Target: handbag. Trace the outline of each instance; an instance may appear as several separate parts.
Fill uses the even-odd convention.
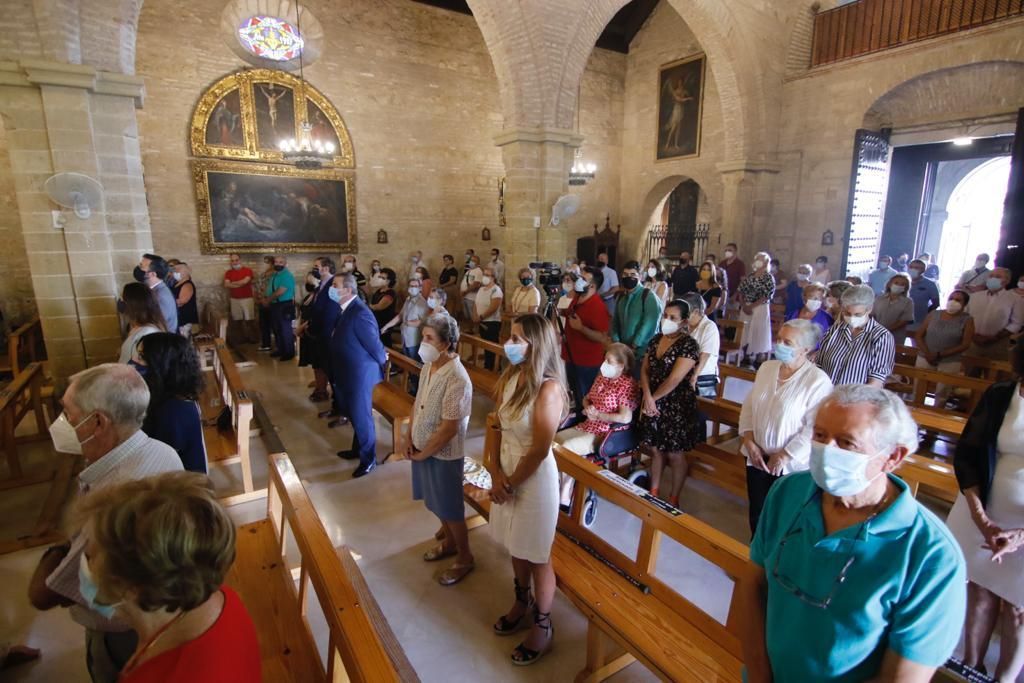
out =
[[[697,377],[696,386],[698,395],[705,398],[717,398],[717,388],[720,378],[716,375],[701,375]]]

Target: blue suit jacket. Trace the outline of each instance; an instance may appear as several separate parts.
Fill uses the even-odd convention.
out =
[[[316,338],[325,338],[330,336],[336,324],[341,312],[340,306],[330,299],[329,292],[333,278],[329,278],[326,284],[322,285],[315,293],[312,305],[309,331]]]
[[[365,390],[383,380],[383,367],[387,360],[387,355],[380,339],[379,327],[371,310],[359,299],[355,298],[337,320],[332,332],[329,344],[331,359],[331,367],[338,385],[353,391]]]

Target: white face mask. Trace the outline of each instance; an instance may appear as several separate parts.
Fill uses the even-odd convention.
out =
[[[574,290],[578,293],[583,293],[587,291],[589,284],[585,279],[580,278],[575,281],[574,286]]]
[[[955,300],[952,300],[947,302],[946,310],[952,314],[957,314],[962,311],[963,307],[961,303]]]
[[[755,270],[759,270],[764,267],[765,264],[763,260],[758,259],[753,262],[753,266]]]
[[[895,285],[890,285],[890,292],[897,295],[902,294],[906,291],[906,287],[902,285],[897,285],[893,284]]]
[[[661,323],[661,330],[662,334],[671,336],[677,333],[680,327],[680,323],[670,319],[664,318]]]
[[[923,272],[920,268],[908,268],[908,272],[912,278],[917,278],[921,276]]]
[[[822,305],[822,301],[819,299],[810,299],[805,304],[805,308],[812,312],[816,312],[820,309]]]
[[[801,273],[797,273],[797,279],[800,281],[806,282],[810,280],[811,276],[812,275],[808,273],[804,273],[800,272]]]
[[[353,264],[351,262],[347,262],[342,265],[342,271],[345,272],[351,272],[355,269],[354,268]]]
[[[733,257],[735,253],[731,250],[725,250],[724,253],[725,258],[729,259]]]
[[[1018,280],[1018,289],[1023,290],[1024,290],[1024,280],[1020,280],[1019,282]]]
[[[176,281],[181,281],[182,277],[182,273],[178,272],[174,272],[173,275],[173,279]]]
[[[657,273],[657,269],[653,267],[651,267],[647,269],[647,274],[649,278],[653,278],[656,277]]]
[[[849,326],[854,329],[858,329],[863,327],[868,323],[869,316],[865,314],[861,316],[844,315],[844,319]]]
[[[491,284],[493,280],[490,276],[484,275],[481,280],[483,285],[487,286]]]
[[[812,477],[818,486],[834,496],[842,497],[855,495],[863,491],[877,478],[884,475],[884,471],[879,472],[869,479],[865,473],[868,463],[880,454],[870,455],[843,449],[833,445],[812,441],[811,445],[810,466]]]
[[[57,452],[77,455],[82,454],[82,445],[92,439],[93,435],[80,442],[75,431],[96,413],[91,413],[76,425],[72,425],[68,420],[65,412],[62,412],[58,418],[50,425],[49,430],[54,447]]]
[[[433,363],[437,361],[440,356],[440,351],[435,347],[424,340],[419,346],[418,353],[423,363]]]
[[[606,361],[600,366],[600,372],[605,378],[612,379],[618,378],[622,373],[622,367],[613,364]]]
[[[421,291],[421,287],[409,287],[408,292],[411,297],[415,297],[419,295]]]
[[[437,298],[433,297],[428,297],[428,305],[431,309],[435,309],[440,306],[440,302]]]

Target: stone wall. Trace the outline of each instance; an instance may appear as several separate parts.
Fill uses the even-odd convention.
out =
[[[3,246],[3,256],[0,260],[0,308],[10,329],[30,318],[36,309],[30,269],[27,257],[19,212],[7,138],[6,126],[0,124],[0,242]]]
[[[498,223],[498,182],[504,173],[501,152],[493,140],[503,121],[491,59],[474,18],[401,0],[350,0],[342,12],[325,2],[308,3],[324,29],[325,39],[321,58],[306,69],[306,77],[334,103],[349,129],[355,149],[359,264],[365,268],[376,257],[393,266],[404,265],[410,249],[422,249],[432,271],[439,271],[442,252],[459,254],[468,246],[480,252],[495,246],[506,249]],[[244,66],[218,35],[211,37],[208,50],[180,51],[179,34],[209,31],[216,27],[221,5],[152,0],[144,5],[139,25],[137,73],[146,80],[147,102],[138,113],[154,246],[161,255],[189,261],[203,300],[217,295],[227,258],[199,255],[198,222],[188,159],[187,130],[194,105],[206,87],[225,74]],[[587,148],[602,167],[602,178],[585,190],[587,211],[572,223],[574,229],[618,209],[618,126],[621,119],[623,56],[595,50],[584,84],[584,101],[594,108],[583,115],[583,129],[592,141]],[[314,254],[291,256],[292,270],[302,271]],[[377,230],[388,231],[389,245],[376,244]],[[482,227],[491,229],[492,242],[481,241]],[[251,265],[260,261],[258,254],[243,256]],[[167,22],[174,22],[175,31],[167,31]]]

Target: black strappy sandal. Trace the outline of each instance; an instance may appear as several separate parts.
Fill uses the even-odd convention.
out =
[[[546,631],[547,635],[547,641],[541,650],[533,650],[528,648],[522,643],[516,647],[511,656],[512,664],[519,666],[527,666],[533,664],[552,649],[553,645],[553,635],[554,629],[550,619],[550,613],[542,613],[534,609],[534,625],[538,626]]]
[[[519,619],[513,622],[508,620],[503,614],[493,626],[493,629],[496,634],[501,636],[510,635],[522,629],[525,621],[530,612],[530,608],[534,607],[534,602],[529,585],[525,587],[520,585],[517,579],[514,579],[516,602],[523,605],[525,609],[523,613]]]

